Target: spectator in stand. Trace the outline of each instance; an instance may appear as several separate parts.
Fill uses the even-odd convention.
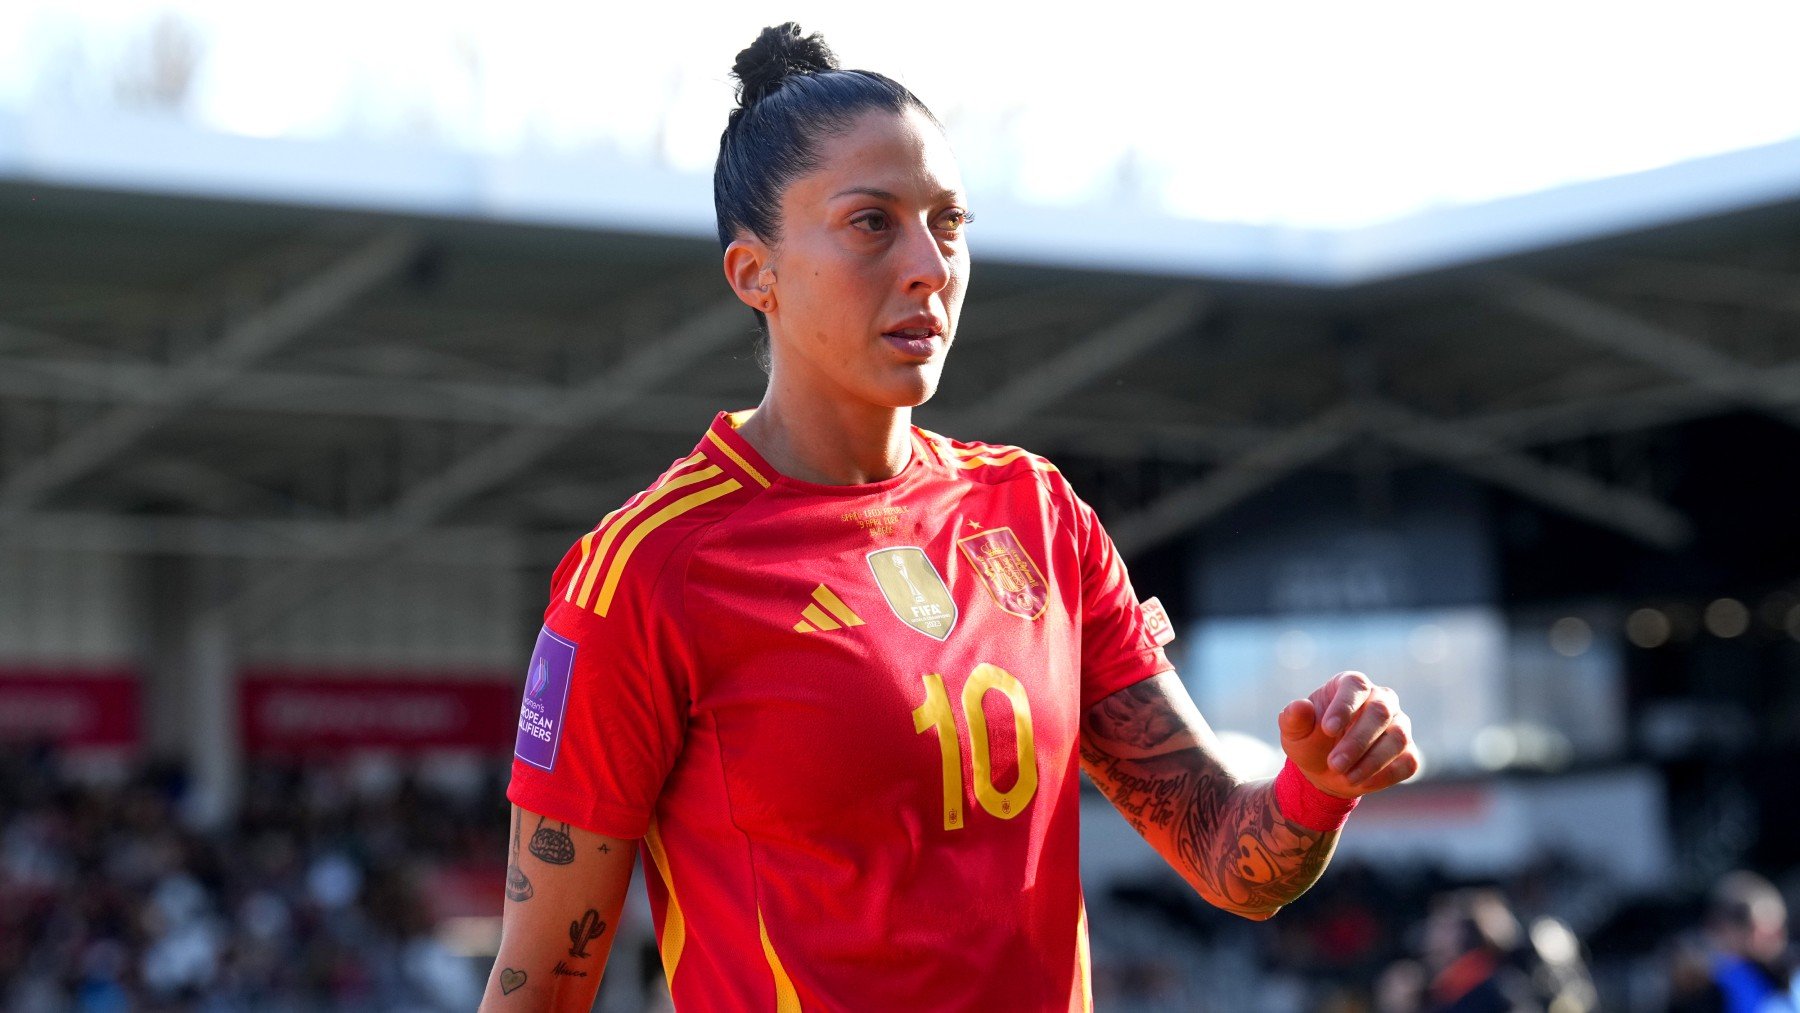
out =
[[[1373,987],[1373,1008],[1376,1013],[1421,1013],[1424,1007],[1427,980],[1422,966],[1417,960],[1403,959],[1393,963],[1378,976]]]
[[[1592,1013],[1599,1005],[1599,996],[1586,963],[1581,942],[1567,925],[1559,919],[1545,915],[1532,920],[1526,935],[1528,943],[1521,951],[1523,969],[1528,973],[1538,999],[1550,1013]]]
[[[1424,927],[1424,953],[1429,982],[1422,1009],[1427,1013],[1544,1013],[1544,1006],[1538,1001],[1529,976],[1515,963],[1522,936],[1520,924],[1499,892],[1487,889],[1458,891],[1437,899]]]
[[[1670,1013],[1797,1013],[1800,1009],[1788,945],[1785,904],[1778,890],[1768,880],[1750,871],[1736,871],[1723,876],[1710,896],[1706,921],[1704,955],[1696,954],[1693,948],[1677,953],[1671,991]]]

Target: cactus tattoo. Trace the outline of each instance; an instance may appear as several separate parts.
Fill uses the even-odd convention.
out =
[[[569,932],[572,944],[568,956],[579,958],[589,956],[586,947],[588,943],[596,939],[605,931],[606,922],[598,917],[597,910],[589,908],[580,919],[570,923]]]

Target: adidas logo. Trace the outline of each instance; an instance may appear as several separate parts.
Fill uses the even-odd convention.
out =
[[[864,623],[837,595],[821,583],[812,593],[813,602],[802,610],[803,619],[792,626],[796,632],[807,633],[837,630],[843,628],[860,626]]]

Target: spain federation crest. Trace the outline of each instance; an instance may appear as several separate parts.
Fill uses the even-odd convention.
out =
[[[1047,604],[1047,581],[1009,526],[982,531],[959,540],[957,544],[979,575],[993,598],[1003,611],[1033,621],[1043,614]]]

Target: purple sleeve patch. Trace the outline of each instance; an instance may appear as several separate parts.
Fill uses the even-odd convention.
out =
[[[514,754],[521,760],[547,771],[553,769],[562,731],[565,710],[577,645],[552,632],[545,626],[540,632],[529,664]]]

